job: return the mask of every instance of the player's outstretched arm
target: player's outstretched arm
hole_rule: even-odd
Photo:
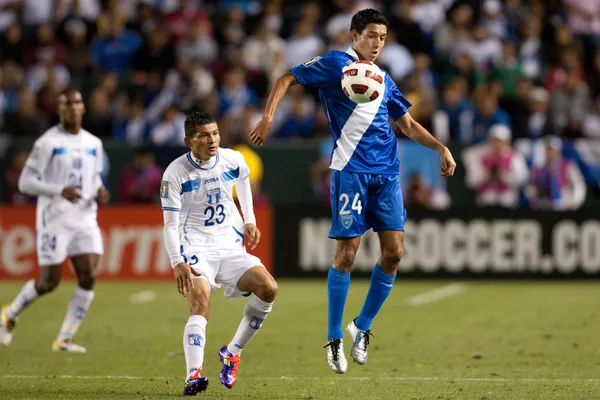
[[[397,119],[396,122],[404,134],[414,141],[440,153],[440,157],[442,166],[442,176],[452,176],[456,167],[456,164],[448,148],[434,138],[423,126],[413,119],[407,111],[403,116]]]
[[[252,132],[250,134],[250,138],[252,142],[258,145],[264,144],[269,133],[276,111],[287,91],[290,87],[298,83],[298,82],[292,73],[288,71],[288,72],[278,79],[275,84],[269,95],[262,119]]]

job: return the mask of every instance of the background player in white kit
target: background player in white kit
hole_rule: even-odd
[[[178,290],[187,298],[190,314],[183,337],[187,377],[183,395],[194,395],[207,389],[208,379],[201,375],[203,363],[207,321],[209,313],[211,292],[222,285],[227,298],[251,296],[244,310],[242,320],[232,340],[220,349],[219,354],[222,365],[219,381],[230,389],[236,384],[241,351],[255,335],[270,311],[278,289],[277,284],[258,258],[245,251],[245,234],[249,240],[249,247],[254,250],[260,239],[260,232],[256,226],[249,177],[249,169],[241,153],[229,149],[219,148],[220,138],[217,123],[210,114],[195,112],[187,116],[185,123],[185,142],[191,151],[173,161],[166,170],[161,185],[161,199],[164,216],[164,240],[177,281]],[[235,184],[244,218],[243,222],[233,199],[232,189]]]
[[[97,202],[108,203],[110,193],[104,188],[100,175],[103,165],[103,146],[100,139],[80,127],[85,108],[81,94],[77,90],[69,89],[61,94],[58,99],[59,124],[49,129],[36,141],[17,184],[21,192],[38,197],[36,215],[37,255],[41,273],[37,279],[28,281],[10,305],[3,307],[0,317],[0,343],[10,345],[17,318],[24,309],[40,296],[50,292],[56,288],[61,278],[63,261],[69,256],[77,276],[78,284],[68,306],[66,315],[58,336],[51,346],[54,351],[85,352],[85,348],[73,343],[73,339],[94,297],[95,271],[103,250],[101,233],[97,223]]]

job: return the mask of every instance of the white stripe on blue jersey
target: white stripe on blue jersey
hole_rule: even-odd
[[[301,85],[318,87],[320,100],[334,138],[334,148],[332,154],[330,168],[350,172],[399,175],[399,165],[397,140],[388,120],[389,116],[396,120],[405,114],[411,105],[403,96],[387,72],[383,70],[385,86],[385,93],[372,102],[361,104],[355,103],[344,94],[341,87],[342,69],[358,59],[356,52],[351,48],[344,52],[330,51],[305,63],[292,68],[291,71]]]

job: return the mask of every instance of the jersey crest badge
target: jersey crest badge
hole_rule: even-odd
[[[160,192],[160,197],[165,199],[169,197],[169,181],[161,181]]]
[[[220,203],[221,199],[220,190],[220,188],[216,188],[212,189],[207,190],[207,200],[209,204],[215,204]]]
[[[320,56],[316,56],[311,59],[303,63],[304,66],[308,68],[309,67],[318,61],[323,57]]]
[[[39,147],[37,146],[35,146],[32,151],[31,153],[31,157],[35,159],[37,159],[39,156]]]
[[[81,169],[82,165],[82,159],[77,157],[75,158],[73,158],[73,168],[76,169]]]
[[[346,215],[340,215],[340,218],[342,226],[346,229],[349,229],[353,222],[353,216],[350,214]]]

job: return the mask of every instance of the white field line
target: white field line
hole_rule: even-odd
[[[129,300],[131,304],[135,304],[146,303],[154,301],[157,297],[156,293],[154,291],[150,290],[146,290],[130,294],[129,299]]]
[[[471,382],[512,383],[524,382],[537,383],[600,383],[600,378],[535,378],[531,377],[517,378],[473,378],[431,377],[390,376],[370,378],[372,377],[297,377],[282,376],[278,377],[254,377],[244,378],[249,380],[270,381],[333,381],[337,380],[348,381],[434,381]],[[175,379],[172,377],[159,376],[149,377],[148,376],[108,375],[103,376],[97,375],[91,376],[79,375],[0,375],[0,379],[71,379],[90,380],[94,379],[103,380],[162,380]]]
[[[430,303],[449,297],[455,296],[463,293],[465,289],[465,285],[461,283],[454,283],[452,284],[446,285],[436,289],[418,294],[407,299],[408,304],[414,306],[418,306]]]

